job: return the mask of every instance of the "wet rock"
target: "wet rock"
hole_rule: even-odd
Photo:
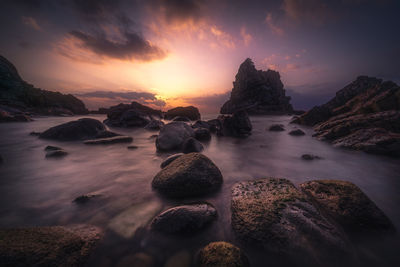
[[[73,201],[74,203],[79,204],[84,204],[88,202],[92,199],[97,197],[100,195],[94,194],[86,194],[88,195],[83,195],[76,197]]]
[[[160,120],[153,120],[149,122],[144,128],[151,131],[155,131],[159,130],[164,126],[164,122],[163,122]]]
[[[220,131],[221,127],[222,127],[221,122],[219,119],[211,119],[213,120],[208,120],[207,122],[210,126],[210,132],[215,133],[219,131]]]
[[[313,258],[309,260],[316,260],[323,255],[328,257],[333,260],[337,256],[346,254],[347,246],[346,238],[338,228],[327,220],[314,206],[303,193],[296,189],[294,185],[288,180],[284,179],[269,178],[242,182],[235,184],[232,189],[232,200],[231,204],[232,216],[232,227],[238,239],[248,244],[257,246],[279,254],[297,256],[302,254]]]
[[[210,130],[211,125],[208,122],[200,120],[197,120],[192,126],[192,128],[205,128],[209,130]]]
[[[300,129],[296,129],[291,131],[290,130],[289,135],[296,136],[301,136],[305,135],[304,131],[303,131]]]
[[[241,250],[237,247],[229,243],[220,241],[222,242],[215,242],[208,244],[205,248],[201,249],[198,255],[197,263],[199,267],[246,267],[250,266],[247,258]]]
[[[304,154],[300,157],[304,160],[310,160],[319,159],[323,159],[320,157],[315,155],[309,154]]]
[[[45,156],[47,158],[58,158],[65,157],[69,153],[64,150],[60,149],[61,150],[52,150],[47,152]]]
[[[200,127],[194,129],[195,138],[200,141],[209,141],[211,138],[211,134],[209,129]]]
[[[191,255],[189,251],[183,250],[184,251],[180,251],[170,257],[166,262],[164,266],[165,267],[190,267],[191,265]]]
[[[185,154],[176,159],[159,172],[154,178],[152,182],[152,186],[161,193],[173,197],[193,197],[210,193],[219,189],[223,181],[222,174],[216,165],[207,157],[199,153],[191,153],[189,154]]]
[[[151,229],[165,233],[171,233],[169,234],[180,233],[194,233],[202,229],[216,219],[217,213],[216,209],[212,206],[205,203],[198,204],[184,205],[171,208],[163,212],[154,218],[151,224]]]
[[[159,134],[156,140],[156,146],[158,150],[162,151],[181,150],[184,142],[187,138],[194,137],[194,131],[190,126],[183,122],[172,122],[167,124],[161,129]]]
[[[172,121],[176,121],[189,122],[191,121],[189,118],[181,116],[177,116],[173,118]]]
[[[276,125],[272,125],[269,127],[269,131],[285,131],[284,126],[281,124],[274,124]]]
[[[394,226],[385,214],[354,184],[346,181],[332,180],[317,180],[306,182],[300,185],[301,189],[315,201],[318,205],[341,225],[350,233],[387,232],[394,232]]]
[[[96,133],[95,139],[106,138],[114,137],[116,136],[120,136],[122,135],[106,130],[104,131],[102,131],[97,134]]]
[[[189,106],[185,107],[178,107],[168,110],[165,115],[164,118],[169,120],[173,119],[178,116],[183,117],[187,117],[188,119],[193,121],[198,120],[200,119],[200,115],[199,111],[196,107],[192,106]]]
[[[135,150],[139,148],[139,147],[135,145],[130,145],[132,146],[128,146],[127,149],[131,150]]]
[[[141,252],[140,252],[133,255],[129,255],[121,259],[116,266],[119,267],[151,267],[155,266],[155,262],[152,257],[145,253]]]
[[[62,148],[55,146],[47,145],[49,146],[46,146],[44,150],[47,151],[64,150]]]
[[[271,70],[265,71],[257,70],[254,65],[251,59],[247,58],[240,66],[238,72],[235,77],[234,86],[232,90],[230,98],[221,108],[220,113],[225,114],[232,114],[237,111],[244,110],[249,114],[253,115],[258,114],[285,114],[292,113],[293,109],[290,103],[290,97],[285,95],[285,91],[278,72]]]
[[[158,137],[158,135],[156,133],[155,135],[151,135],[149,138],[149,139],[153,139]]]
[[[246,112],[244,111],[237,111],[239,112],[236,112],[232,115],[222,115],[218,117],[221,126],[218,132],[219,135],[225,136],[242,137],[246,137],[250,135],[252,130],[252,125],[248,116]]]
[[[69,122],[56,126],[52,127],[40,134],[39,138],[56,140],[63,141],[67,141],[82,140],[94,138],[101,132],[106,130],[103,124],[99,121],[94,119],[87,118],[83,118],[78,120]]]
[[[38,136],[42,133],[41,132],[37,132],[33,131],[32,132],[31,131],[29,135],[34,136]]]
[[[84,141],[84,144],[91,145],[104,145],[108,144],[125,143],[129,143],[133,141],[133,138],[129,136],[115,136],[113,137],[105,138],[101,138],[97,139],[89,140]]]
[[[172,162],[184,154],[182,153],[176,153],[178,154],[174,154],[168,157],[162,162],[160,166],[163,169],[164,168]]]
[[[2,266],[83,266],[91,253],[103,235],[103,231],[97,227],[86,225],[75,225],[66,227],[62,226],[40,227],[2,229],[0,229],[0,262]]]
[[[5,111],[0,110],[0,122],[29,122],[34,120],[29,116],[25,114],[11,114]]]
[[[188,153],[195,152],[199,152],[203,151],[204,148],[202,144],[194,138],[190,137],[185,140],[182,146],[182,152],[186,154]]]

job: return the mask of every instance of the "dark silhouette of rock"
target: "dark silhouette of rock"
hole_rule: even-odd
[[[307,160],[322,159],[321,157],[315,155],[309,154],[303,154],[301,157],[302,159]]]
[[[219,189],[223,181],[222,174],[216,165],[207,157],[199,153],[188,153],[190,154],[185,154],[176,159],[160,171],[154,178],[152,182],[152,186],[161,193],[171,197],[193,197],[207,194]]]
[[[143,252],[139,252],[132,255],[129,255],[122,258],[115,266],[118,267],[156,267],[155,262],[155,260],[149,255]]]
[[[250,265],[248,260],[245,254],[237,247],[231,244],[226,242],[221,241],[219,242],[213,242],[207,245],[206,247],[202,248],[198,254],[197,262],[197,266],[202,267],[249,267]]]
[[[232,187],[232,200],[231,204],[232,216],[232,227],[239,240],[248,244],[258,246],[272,252],[278,253],[281,255],[308,255],[310,261],[319,261],[323,255],[335,259],[336,256],[347,254],[347,239],[337,227],[326,219],[314,206],[303,193],[296,189],[294,185],[289,181],[285,179],[268,178],[270,179],[261,179],[237,183]]]
[[[125,143],[129,143],[133,141],[133,138],[129,136],[116,136],[112,137],[105,138],[93,139],[84,141],[84,144],[91,145],[105,145],[110,144]]]
[[[194,138],[192,137],[190,137],[185,140],[182,146],[182,152],[186,154],[189,153],[195,152],[199,152],[203,151],[204,148],[202,144]]]
[[[0,122],[29,122],[34,120],[29,116],[25,114],[21,114],[17,113],[18,114],[12,114],[6,111],[0,110]]]
[[[182,153],[179,153],[171,155],[164,160],[159,167],[164,168],[172,162],[184,154]]]
[[[303,131],[300,129],[296,129],[291,131],[290,130],[289,135],[296,136],[301,136],[305,135],[304,131]]]
[[[161,129],[159,134],[156,139],[156,146],[158,150],[163,151],[182,150],[182,146],[186,139],[191,138],[189,137],[194,137],[194,131],[190,126],[183,122],[172,122],[167,124]]]
[[[37,132],[33,131],[32,132],[31,131],[29,135],[34,136],[38,136],[42,133],[41,132]]]
[[[46,146],[44,150],[47,151],[63,150],[62,149],[62,148],[55,146],[47,145],[49,146]]]
[[[200,115],[199,111],[196,107],[192,106],[188,106],[186,107],[178,107],[171,109],[167,111],[164,117],[165,119],[170,120],[174,119],[176,117],[185,117],[193,121],[198,120],[200,119]]]
[[[101,138],[109,138],[118,136],[122,136],[121,135],[107,130],[103,131],[102,131],[97,134],[96,135],[95,137],[96,139]]]
[[[175,234],[173,233],[183,234],[181,233],[189,234],[193,234],[202,229],[216,219],[217,213],[216,209],[212,206],[205,203],[197,204],[184,205],[175,207],[168,209],[155,217],[151,223],[150,228],[154,230],[166,233]]]
[[[18,73],[17,69],[8,60],[1,56],[0,57],[0,104],[18,109],[21,113],[18,118],[14,121],[25,121],[30,119],[22,113],[31,113],[43,115],[56,115],[67,114],[71,115],[76,114],[88,114],[88,111],[82,101],[70,94],[67,95],[56,92],[48,91],[37,88],[30,84],[22,80]],[[2,116],[0,113],[0,122]]]
[[[308,195],[327,213],[347,231],[352,234],[356,233],[381,232],[394,232],[394,226],[385,214],[354,184],[346,181],[334,180],[317,180],[315,181],[309,181],[300,185],[301,189]]]
[[[93,194],[86,194],[88,195],[83,195],[76,197],[73,201],[74,203],[79,204],[84,204],[88,202],[92,199],[100,196],[101,195]]]
[[[154,131],[159,130],[166,124],[160,120],[151,120],[144,128],[148,130]]]
[[[80,140],[91,139],[95,138],[100,133],[106,130],[104,125],[99,121],[94,119],[88,118],[83,118],[78,120],[69,122],[56,126],[52,127],[40,134],[39,138],[66,141]]]
[[[210,126],[210,132],[214,133],[218,133],[220,130],[222,126],[221,125],[221,121],[218,119],[214,119],[206,121]]]
[[[400,87],[396,84],[390,81],[383,82],[382,80],[370,77],[360,76],[353,82],[337,92],[335,97],[325,104],[320,106],[315,107],[306,113],[294,119],[292,123],[297,123],[312,126],[314,126],[315,133],[314,136],[321,140],[327,140],[337,146],[363,151],[376,154],[381,154],[398,157],[400,156]]]
[[[189,122],[191,121],[189,118],[181,116],[177,116],[173,118],[172,121],[176,121]]]
[[[128,146],[127,149],[131,150],[135,150],[139,148],[139,147],[135,145],[130,145],[132,146]]]
[[[47,152],[45,156],[47,158],[60,158],[65,156],[69,153],[64,150],[60,149],[58,150],[52,150]]]
[[[247,58],[240,66],[233,83],[233,87],[230,98],[221,108],[220,113],[225,114],[232,114],[237,111],[244,110],[250,115],[261,114],[285,114],[292,113],[293,109],[290,103],[290,97],[285,95],[285,91],[278,72],[272,70],[264,71],[256,69],[251,59]]]
[[[205,128],[209,130],[210,130],[211,125],[208,122],[200,120],[197,120],[192,126],[192,128]]]
[[[202,141],[209,141],[211,138],[211,134],[209,129],[200,127],[194,129],[195,137],[197,140]]]
[[[161,118],[162,114],[161,110],[156,110],[136,102],[132,102],[131,104],[121,104],[114,106],[110,107],[107,115],[107,119],[103,122],[109,126],[118,127],[144,127],[150,123],[153,120],[157,118]]]
[[[103,235],[103,231],[98,227],[86,225],[75,225],[73,226],[29,227],[30,228],[20,228],[0,229],[0,262],[2,266],[58,266],[62,267],[73,266],[84,266],[89,256],[96,246]]]
[[[284,126],[281,124],[275,124],[273,125],[272,125],[269,127],[269,131],[285,131]]]
[[[252,125],[248,116],[246,112],[244,111],[239,111],[237,112],[236,112],[232,115],[221,115],[217,118],[220,122],[220,128],[219,128],[217,133],[222,136],[245,137],[251,135],[252,127]]]

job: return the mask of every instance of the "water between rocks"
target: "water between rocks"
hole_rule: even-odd
[[[387,215],[400,231],[400,160],[336,148],[312,138],[313,129],[289,124],[290,116],[260,116],[251,118],[253,129],[252,135],[245,139],[213,136],[211,141],[205,144],[204,152],[220,169],[224,178],[224,183],[220,192],[201,198],[182,200],[169,200],[158,195],[151,187],[152,178],[160,169],[160,164],[169,154],[156,152],[154,139],[149,136],[158,133],[140,129],[111,129],[116,132],[132,136],[137,149],[127,149],[128,144],[89,146],[79,142],[59,142],[39,139],[28,133],[43,131],[52,126],[80,118],[76,117],[43,117],[29,123],[0,123],[0,153],[4,160],[0,167],[0,227],[11,227],[84,223],[97,225],[106,229],[106,237],[89,261],[91,266],[113,266],[125,257],[142,251],[152,256],[156,264],[161,266],[173,256],[179,260],[180,255],[186,259],[194,257],[199,248],[212,241],[229,241],[241,247],[249,257],[252,266],[280,266],[280,259],[270,259],[266,253],[247,248],[236,241],[230,226],[230,188],[237,181],[266,177],[282,177],[290,179],[296,184],[313,179],[338,179],[350,181],[358,185]],[[198,200],[207,201],[218,209],[218,219],[207,229],[191,236],[165,236],[150,232],[143,226],[160,211],[175,205],[192,202]],[[399,259],[398,250],[400,242],[397,238],[362,245],[360,250],[375,263],[389,266]],[[48,145],[60,146],[70,154],[62,159],[46,159],[44,148]],[[84,205],[71,202],[77,197],[84,194],[98,194]],[[268,132],[269,126],[277,123],[285,125],[285,132]],[[323,160],[304,161],[300,157],[305,153],[319,155]],[[298,127],[305,131],[307,136],[289,136],[288,131]],[[214,119],[217,115],[205,115],[203,119]],[[101,120],[106,116],[96,115],[91,117]]]

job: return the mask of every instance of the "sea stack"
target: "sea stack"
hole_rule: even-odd
[[[220,113],[225,114],[232,114],[237,111],[244,110],[250,115],[284,114],[289,114],[293,112],[293,108],[290,102],[290,97],[285,95],[284,85],[281,81],[279,72],[271,70],[264,71],[256,69],[251,59],[247,58],[240,66],[233,83],[233,87],[230,98],[221,108]]]

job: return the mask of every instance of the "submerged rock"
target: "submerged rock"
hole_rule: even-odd
[[[144,128],[148,130],[154,131],[159,130],[166,124],[160,120],[151,120]]]
[[[45,157],[48,158],[58,158],[63,157],[67,155],[68,155],[68,151],[67,153],[65,150],[59,149],[61,150],[51,150],[46,153]]]
[[[38,136],[42,133],[41,132],[37,132],[33,131],[32,132],[31,131],[29,135],[34,136]]]
[[[222,242],[212,242],[202,249],[200,251],[198,255],[197,263],[199,267],[246,267],[250,266],[247,258],[241,250],[237,247],[229,243],[221,241]]]
[[[223,136],[244,137],[251,135],[252,127],[252,125],[248,116],[246,112],[244,111],[239,111],[237,112],[236,112],[232,115],[222,115],[218,117],[219,120],[221,125],[219,129],[218,134]]]
[[[103,235],[103,231],[98,227],[86,225],[65,226],[39,227],[0,229],[0,262],[2,266],[83,266],[91,253]]]
[[[158,150],[162,151],[181,150],[184,142],[187,138],[194,137],[194,131],[190,126],[183,122],[172,122],[165,125],[161,130],[156,140],[156,146]]]
[[[289,135],[296,136],[301,136],[305,135],[304,131],[303,131],[300,129],[296,129],[291,131],[290,130]]]
[[[165,115],[164,118],[169,120],[173,119],[178,116],[183,117],[187,117],[188,119],[193,121],[201,119],[200,118],[200,113],[198,109],[196,107],[192,106],[189,106],[185,107],[178,107],[168,110]]]
[[[106,130],[104,125],[99,121],[94,119],[88,118],[83,118],[78,120],[69,122],[56,126],[52,127],[40,134],[39,138],[56,140],[63,141],[69,141],[89,139],[94,138],[101,132]]]
[[[211,138],[211,134],[209,129],[201,127],[194,129],[195,137],[197,140],[202,141],[209,141]]]
[[[55,146],[47,145],[49,146],[46,146],[44,150],[47,151],[63,150],[62,149],[62,148]]]
[[[323,159],[320,157],[315,155],[309,154],[304,154],[300,157],[304,160],[310,160],[319,159]]]
[[[332,180],[318,180],[306,182],[300,185],[301,189],[315,201],[318,205],[341,225],[350,233],[386,232],[394,232],[394,226],[385,214],[354,184],[346,181]]]
[[[181,156],[185,154],[182,153],[179,153],[171,155],[168,157],[162,162],[160,166],[161,168],[165,168],[167,166],[172,162]]]
[[[125,143],[129,143],[133,141],[133,138],[129,136],[115,136],[113,137],[105,138],[101,138],[97,139],[89,140],[84,141],[84,144],[91,145],[103,145],[108,144]]]
[[[152,186],[161,193],[173,197],[192,197],[207,194],[219,189],[223,181],[222,174],[216,165],[207,157],[199,153],[188,153],[190,154],[185,154],[176,159],[159,172],[154,178],[152,182]]]
[[[192,137],[190,137],[185,140],[182,146],[182,152],[186,154],[188,153],[195,152],[199,152],[203,151],[204,148],[202,144],[194,138]]]
[[[242,182],[235,184],[232,189],[232,200],[231,204],[232,216],[232,227],[239,240],[248,244],[258,246],[274,253],[290,255],[304,255],[312,257],[310,260],[316,260],[322,255],[328,256],[334,260],[336,256],[342,256],[346,253],[347,245],[346,238],[338,228],[327,220],[313,205],[302,192],[296,189],[294,185],[288,180],[284,179],[269,178]]]
[[[281,124],[275,124],[273,125],[272,125],[269,127],[269,131],[285,131],[284,126]]]
[[[130,145],[132,146],[128,146],[127,149],[131,150],[135,150],[139,148],[139,147],[135,145]]]
[[[216,219],[217,213],[216,209],[212,206],[205,203],[197,204],[184,205],[171,208],[167,210],[156,216],[153,220],[151,224],[151,229],[154,230],[166,233],[194,233],[199,230],[203,229],[205,227],[214,220]]]
[[[76,197],[73,201],[74,203],[79,204],[84,204],[91,200],[92,199],[99,196],[100,195],[94,194],[86,194],[88,195],[83,195]]]

